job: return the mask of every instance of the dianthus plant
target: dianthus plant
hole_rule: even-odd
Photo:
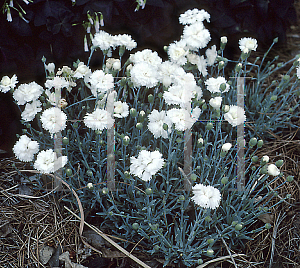
[[[121,245],[131,250],[133,243],[138,245],[134,250],[142,250],[156,257],[165,259],[164,265],[176,262],[178,267],[190,267],[226,253],[228,248],[237,249],[265,227],[258,220],[258,216],[272,210],[281,199],[277,199],[276,191],[281,185],[272,185],[279,180],[284,183],[279,167],[282,163],[271,164],[264,158],[260,163],[254,153],[262,146],[262,140],[257,141],[250,130],[262,131],[261,125],[272,126],[274,131],[290,117],[289,109],[296,109],[298,104],[293,104],[299,80],[291,81],[293,66],[280,82],[271,82],[275,89],[270,95],[271,86],[263,85],[270,74],[286,64],[274,66],[272,62],[265,64],[250,63],[249,56],[258,47],[254,38],[242,38],[239,43],[242,53],[230,78],[225,70],[228,60],[222,56],[228,38],[222,37],[219,49],[210,43],[210,34],[205,25],[211,17],[205,10],[192,9],[182,14],[179,19],[184,26],[182,38],[170,44],[167,49],[169,60],[163,61],[155,51],[146,49],[132,53],[124,60],[123,53],[136,47],[135,41],[128,35],[112,35],[103,31],[96,33],[92,41],[91,56],[95,57],[102,53],[103,65],[93,70],[86,63],[77,61],[72,68],[65,66],[57,69],[53,63],[45,63],[46,79],[44,87],[34,82],[17,86],[17,76],[3,77],[0,84],[0,90],[4,92],[12,91],[15,100],[22,112],[22,120],[26,127],[13,149],[16,157],[29,163],[42,174],[60,171],[63,178],[78,194],[86,212],[97,216],[101,230],[123,239]],[[238,77],[245,78],[254,73],[253,79],[245,87],[245,106],[236,100]],[[247,130],[248,144],[235,133],[246,124]],[[54,148],[54,142],[61,137],[63,145],[60,153]],[[107,185],[108,181],[114,179],[115,188]],[[282,111],[280,116],[271,114],[276,110]],[[108,173],[108,168],[113,168],[113,173]],[[245,157],[243,163],[240,151]],[[107,151],[114,146],[116,150]],[[286,90],[288,84],[292,90]],[[118,53],[119,58],[112,57]]]

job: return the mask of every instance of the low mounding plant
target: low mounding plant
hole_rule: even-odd
[[[138,249],[165,260],[164,266],[174,262],[180,267],[190,267],[221,255],[227,250],[239,248],[257,232],[271,228],[270,224],[256,224],[260,215],[271,211],[284,199],[277,199],[276,191],[282,184],[274,187],[273,183],[284,176],[280,171],[282,160],[270,165],[267,155],[259,160],[256,153],[264,142],[253,137],[252,129],[259,133],[265,125],[275,131],[287,123],[292,116],[290,109],[296,110],[298,79],[293,77],[293,70],[298,64],[298,60],[281,80],[266,84],[267,78],[275,71],[287,64],[278,64],[276,68],[271,61],[265,65],[250,62],[249,56],[257,47],[257,41],[252,38],[242,38],[239,43],[242,52],[231,77],[226,77],[225,68],[229,60],[222,56],[228,39],[222,36],[219,51],[216,45],[206,48],[210,41],[210,33],[205,27],[205,20],[209,23],[210,16],[206,11],[194,9],[183,13],[178,20],[184,25],[182,38],[166,47],[170,59],[163,62],[156,52],[146,49],[132,53],[128,59],[122,59],[124,51],[134,49],[137,44],[126,34],[113,36],[101,30],[92,37],[91,57],[96,55],[95,51],[101,50],[104,56],[103,66],[93,71],[85,63],[77,61],[72,68],[65,66],[57,70],[53,63],[45,63],[46,79],[44,87],[34,82],[17,86],[17,77],[3,77],[0,86],[2,92],[12,91],[15,100],[22,112],[23,132],[13,149],[17,159],[32,163],[32,167],[42,174],[52,173],[60,171],[63,178],[77,193],[86,211],[92,211],[99,215],[99,224],[102,230],[122,239],[122,246],[131,249],[134,242]],[[237,82],[240,77],[247,79],[253,73],[253,79],[245,88],[245,107],[237,102]],[[236,130],[240,130],[244,123],[251,126],[247,131],[247,142]],[[57,152],[58,138],[62,135],[62,149]],[[108,185],[113,177],[115,181],[115,188]],[[118,52],[119,58],[112,57]],[[64,201],[75,202],[72,198]]]

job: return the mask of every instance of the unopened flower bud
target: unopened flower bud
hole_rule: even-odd
[[[212,257],[214,254],[214,250],[212,249],[207,249],[207,251],[206,252],[209,257]]]
[[[258,148],[261,148],[263,145],[263,140],[258,140],[257,145]]]
[[[206,129],[209,130],[213,129],[213,124],[209,122],[208,124],[207,122]]]
[[[220,86],[220,90],[223,91],[227,90],[226,89],[226,83],[222,83]]]
[[[277,37],[273,39],[273,42],[276,43],[278,42],[278,37]]]
[[[148,98],[149,103],[153,103],[154,102],[154,98],[152,94],[150,94],[149,93]]]
[[[228,179],[227,177],[226,177],[224,177],[221,179],[221,183],[225,185],[226,183],[227,185]]]
[[[271,100],[274,101],[278,100],[277,99],[277,97],[278,96],[275,95],[271,96]]]
[[[275,165],[278,167],[281,167],[283,165],[284,161],[283,160],[280,160],[276,161]]]
[[[293,180],[293,176],[288,176],[286,180],[288,181],[286,182],[292,182]]]
[[[132,117],[136,117],[137,116],[137,112],[135,108],[131,108],[130,110],[130,114]]]
[[[224,145],[223,143],[222,150],[222,151],[227,152],[231,149],[232,145],[231,143],[225,143]]]
[[[190,175],[190,179],[193,181],[196,181],[197,179],[197,175],[193,173]]]
[[[93,188],[93,184],[92,183],[88,183],[87,186],[88,189],[92,189]]]
[[[163,125],[163,128],[166,132],[168,130],[168,126],[165,122]]]
[[[226,44],[227,44],[228,40],[226,36],[222,36],[221,39],[221,43]]]
[[[102,189],[102,193],[105,194],[107,194],[109,192],[107,188],[106,187]]]
[[[266,229],[270,229],[272,227],[270,223],[266,223],[265,226]]]
[[[280,174],[280,170],[278,169],[276,165],[272,164],[270,164],[267,169],[268,170],[268,174],[274,176],[278,176]]]
[[[269,157],[266,155],[262,157],[261,161],[264,165],[265,164],[269,162]]]
[[[204,143],[204,142],[203,138],[199,138],[198,141],[198,147],[202,147]]]
[[[242,68],[242,63],[238,63],[235,68],[236,73],[237,72],[241,72],[240,71]]]
[[[143,124],[139,122],[139,123],[136,124],[136,128],[139,130],[142,130],[143,126]]]
[[[249,143],[250,147],[254,147],[257,143],[257,139],[254,137],[250,139]]]
[[[254,156],[251,158],[252,162],[256,163],[258,160],[259,159],[258,156]]]

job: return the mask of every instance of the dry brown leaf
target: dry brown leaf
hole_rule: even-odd
[[[272,223],[274,216],[275,215],[268,213],[264,213],[266,214],[262,214],[258,216],[258,220],[259,219],[265,223]]]

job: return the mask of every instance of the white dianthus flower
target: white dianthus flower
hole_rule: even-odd
[[[53,88],[52,87],[56,89],[68,88],[70,85],[70,83],[63,77],[59,77],[57,76],[52,79],[48,79],[45,83],[45,87],[49,89]]]
[[[262,157],[262,162],[267,163],[269,162],[269,157],[266,155]]]
[[[182,87],[181,85],[174,85],[170,87],[169,87],[168,91],[165,91],[163,95],[164,98],[166,103],[170,105],[172,104],[179,105],[183,108],[187,107],[188,103],[189,105],[193,96],[194,98],[191,88]]]
[[[212,47],[206,50],[207,61],[207,65],[209,66],[213,65],[217,57],[217,54],[216,45],[213,45]]]
[[[180,15],[179,20],[180,24],[186,25],[189,24],[193,24],[197,22],[201,22],[205,20],[210,21],[210,14],[208,13],[204,10],[199,10],[195,8],[192,10],[188,10],[182,14]]]
[[[113,89],[114,85],[114,79],[112,75],[110,74],[106,74],[101,70],[96,70],[91,74],[87,76],[85,76],[85,81],[89,86],[93,95],[96,97],[97,97],[97,93],[106,93],[108,90]]]
[[[157,69],[148,63],[144,62],[139,62],[133,66],[130,72],[131,80],[135,87],[144,86],[150,88],[155,87],[158,82],[157,76],[158,77]]]
[[[225,90],[222,92],[228,92],[230,87],[225,78],[223,77],[219,77],[215,78],[211,77],[205,81],[205,85],[207,86],[207,90],[211,92],[212,93],[221,93],[221,92],[220,88],[221,84],[225,84],[226,86]]]
[[[189,50],[187,47],[186,41],[185,40],[181,40],[179,41],[175,41],[175,42],[170,44],[167,52],[171,61],[179,65],[183,65],[186,64],[187,60],[186,56],[188,55],[189,51]]]
[[[160,137],[164,138],[168,138],[168,134],[169,134],[172,123],[167,116],[165,111],[158,112],[160,111],[154,109],[153,110],[148,116],[149,123],[148,124],[148,128],[150,132],[154,135],[154,138],[158,138]],[[166,131],[163,127],[164,124],[167,124],[168,128]]]
[[[199,57],[199,62],[197,64],[198,69],[200,73],[204,76],[206,76],[208,74],[207,69],[206,70],[208,63],[207,65],[207,60],[205,59],[203,55]]]
[[[21,115],[21,117],[25,122],[29,122],[33,120],[34,119],[36,114],[42,110],[41,105],[42,105],[40,101],[39,100],[35,100],[31,102],[33,103],[27,103],[25,106],[25,108]]]
[[[166,61],[162,63],[158,68],[159,81],[166,87],[169,87],[175,81],[174,76],[177,73],[182,72],[180,73],[185,73],[182,67],[170,61]],[[178,70],[179,68],[180,70],[180,71]]]
[[[40,119],[42,123],[42,127],[46,130],[47,130],[52,134],[56,133],[65,129],[66,127],[66,125],[67,115],[57,107],[51,107],[53,108],[49,108],[44,111],[41,116]]]
[[[143,62],[150,64],[152,66],[157,67],[162,63],[162,59],[159,57],[157,52],[149,49],[145,49],[141,51],[139,51],[131,55],[130,56],[129,61],[135,64]]]
[[[268,166],[267,171],[269,175],[276,176],[278,176],[280,174],[280,170],[278,169],[276,165],[272,164],[271,164],[269,165]]]
[[[105,50],[109,50],[110,48],[114,48],[116,44],[115,43],[115,39],[113,36],[106,32],[102,30],[99,31],[99,32],[95,34],[92,40],[93,46],[95,47],[99,47],[102,51]]]
[[[16,157],[20,160],[24,162],[29,162],[33,160],[34,156],[38,151],[39,150],[39,146],[38,142],[32,140],[28,137],[26,135],[22,135],[19,139],[15,144],[13,148],[13,151]]]
[[[197,22],[197,23],[187,26],[184,27],[183,34],[183,38],[190,49],[198,51],[198,49],[201,49],[207,46],[207,45],[211,39],[210,32],[205,28],[204,27],[203,23]]]
[[[240,48],[242,52],[247,53],[252,50],[252,51],[256,51],[257,45],[258,47],[257,42],[257,40],[253,38],[247,37],[245,37],[239,40],[239,48]]]
[[[67,156],[62,156],[58,158],[57,157],[56,153],[51,149],[49,149],[45,151],[41,151],[37,156],[37,158],[35,162],[34,163],[34,168],[39,171],[43,173],[53,173],[59,169],[63,167],[64,167],[68,160],[67,161]]]
[[[91,72],[90,68],[83,63],[84,62],[80,62],[77,67],[77,68],[73,74],[73,77],[77,78],[81,78],[85,77],[85,76],[90,74]]]
[[[125,102],[118,101],[114,103],[114,117],[121,118],[127,117],[129,113],[129,107],[127,103]]]
[[[54,74],[55,70],[55,64],[53,63],[48,63],[48,65],[45,65],[46,70],[51,74]]]
[[[42,87],[35,82],[32,82],[28,84],[22,84],[15,90],[13,94],[13,98],[16,100],[19,105],[23,105],[27,102],[29,102],[38,99],[39,97],[43,92],[43,87]]]
[[[109,112],[105,110],[97,108],[92,114],[87,113],[84,118],[84,123],[87,127],[92,129],[95,130],[99,130],[108,129],[112,127],[114,123],[114,120]]]
[[[214,209],[218,208],[221,200],[221,195],[219,190],[211,186],[205,186],[202,184],[196,184],[192,189],[194,195],[191,199],[198,205],[204,208],[207,208]]]
[[[243,124],[246,120],[245,112],[243,108],[238,106],[232,105],[230,105],[229,111],[225,114],[224,115],[225,120],[226,120],[234,127],[238,125]]]
[[[192,127],[194,123],[198,120],[199,117],[202,110],[198,107],[194,108],[191,115],[190,112],[185,109],[182,109],[174,108],[167,111],[167,115],[171,122],[175,124],[175,129],[179,131],[183,131],[187,129]]]
[[[17,83],[18,83],[17,77],[15,74],[11,77],[13,78],[9,78],[8,76],[3,76],[0,82],[0,92],[6,93],[7,92],[11,89],[14,89]]]
[[[222,97],[213,97],[215,98],[211,98],[209,102],[210,105],[215,109],[220,109],[220,108],[222,101]]]
[[[120,34],[116,36],[115,37],[115,42],[120,46],[124,46],[126,49],[131,50],[137,47],[137,43],[133,40],[131,36],[126,34]]]
[[[161,153],[157,151],[152,152],[144,150],[141,150],[137,158],[133,157],[130,158],[131,165],[130,166],[130,173],[136,176],[145,181],[149,181],[153,175],[154,175],[162,168],[164,164],[164,160]]]

